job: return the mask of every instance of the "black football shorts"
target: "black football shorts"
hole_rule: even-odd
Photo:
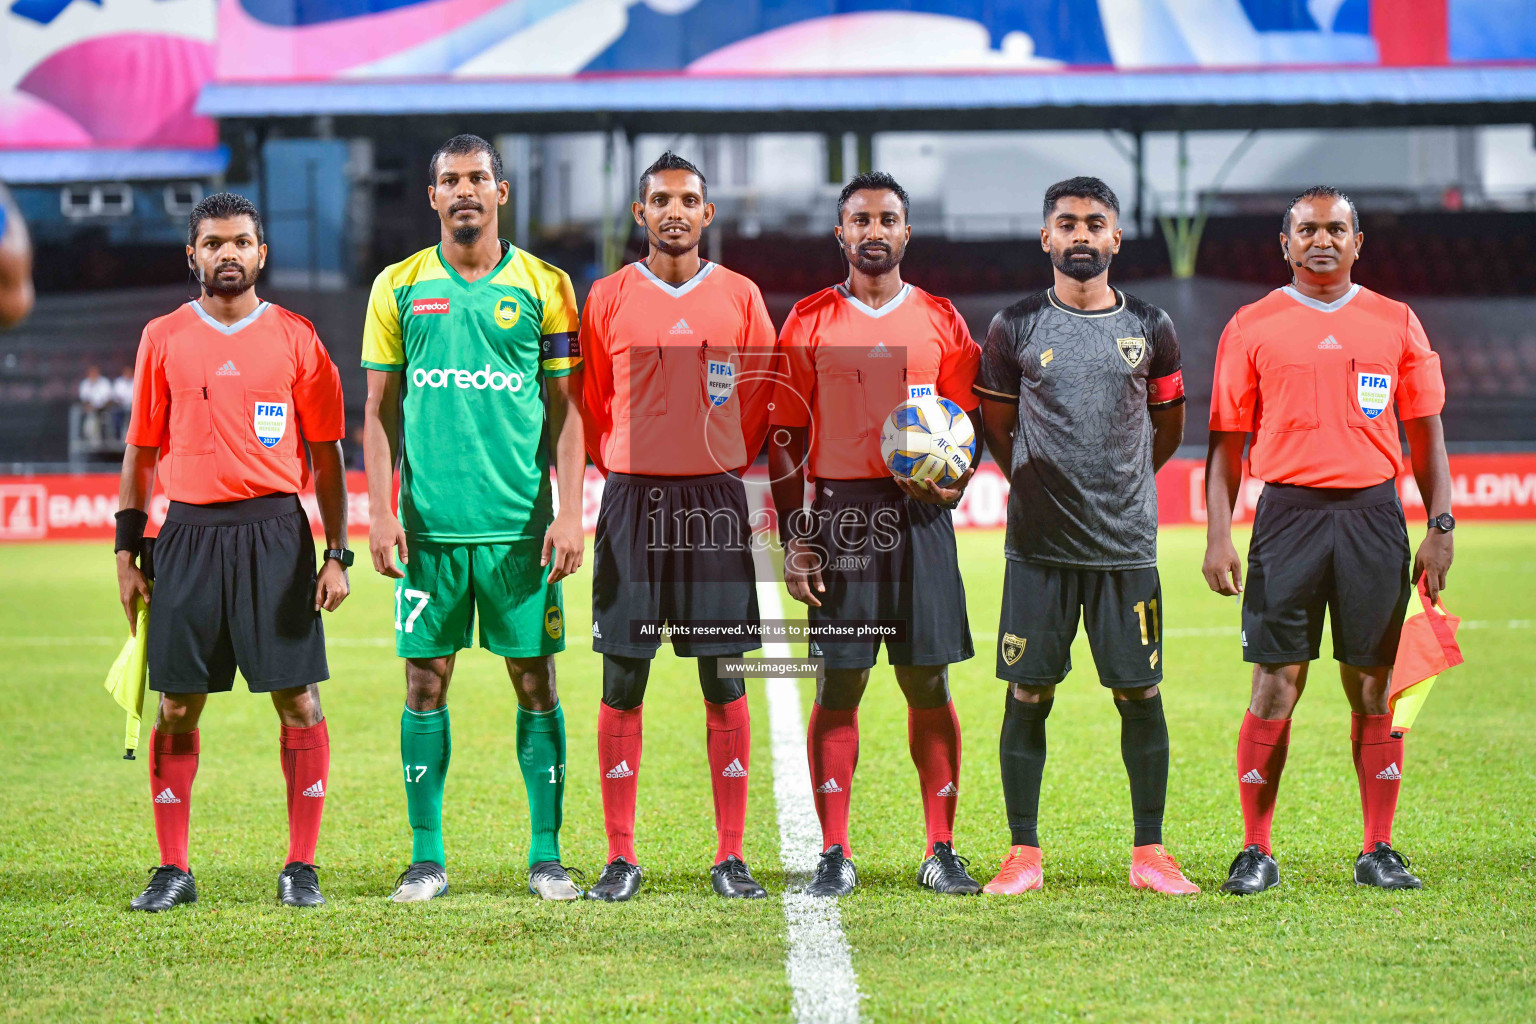
[[[593,649],[600,653],[652,659],[660,646],[662,623],[720,631],[715,637],[687,638],[680,630],[672,632],[673,653],[685,657],[736,655],[761,648],[759,615],[746,492],[741,479],[730,473],[682,477],[645,476],[611,472],[606,479],[595,532],[593,578]]]
[[[1158,570],[1154,567],[1114,570],[1061,567],[1008,559],[997,643],[996,677],[1022,685],[1041,686],[1059,684],[1071,670],[1070,648],[1076,636],[1079,618],[1083,619],[1101,684],[1111,688],[1138,688],[1158,684],[1163,678],[1163,607]]]
[[[1244,661],[1261,664],[1301,663],[1319,659],[1325,610],[1330,621],[1335,660],[1361,668],[1394,664],[1402,625],[1411,593],[1409,547],[1405,516],[1392,480],[1360,489],[1325,489],[1266,483],[1256,510],[1242,608],[1242,638]]]
[[[203,506],[172,502],[154,548],[155,583],[150,605],[147,645],[149,688],[168,693],[211,693],[231,690],[237,668],[252,692],[268,692],[306,686],[329,678],[323,630],[314,602],[317,571],[310,523],[295,494],[278,494]]]
[[[812,557],[820,564],[825,593],[816,595],[822,606],[808,608],[808,623],[856,628],[860,625],[901,629],[904,638],[829,637],[809,644],[811,657],[821,657],[827,669],[873,668],[883,642],[890,665],[935,666],[958,663],[974,656],[951,512],[945,507],[908,498],[890,478],[818,481],[810,513]]]

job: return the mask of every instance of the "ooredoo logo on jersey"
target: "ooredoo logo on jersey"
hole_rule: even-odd
[[[412,315],[440,314],[448,314],[450,310],[450,300],[446,298],[422,298],[412,300],[411,311]]]
[[[412,371],[410,381],[415,387],[434,388],[457,387],[461,389],[486,390],[516,392],[521,390],[524,379],[522,374],[515,371],[493,370],[487,365],[481,369],[475,371],[453,368],[418,368]]]

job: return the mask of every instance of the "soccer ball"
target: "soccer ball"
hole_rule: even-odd
[[[896,407],[887,418],[882,430],[881,451],[885,463],[894,476],[917,480],[930,480],[940,485],[952,485],[969,469],[977,454],[977,440],[972,423],[966,413],[950,400],[935,396],[923,396],[909,400]]]

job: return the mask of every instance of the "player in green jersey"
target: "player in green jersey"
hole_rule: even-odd
[[[401,722],[401,752],[413,843],[412,861],[390,898],[401,903],[426,901],[448,891],[440,812],[451,746],[446,698],[458,650],[472,645],[477,614],[479,645],[503,656],[519,702],[516,746],[530,809],[529,891],[547,899],[576,899],[582,894],[559,859],[566,744],[552,656],[565,648],[560,583],[582,563],[584,541],[580,516],[585,459],[581,418],[577,307],[567,274],[498,239],[498,208],[509,198],[499,153],[478,136],[460,134],[433,154],[428,196],[441,221],[441,242],[385,269],[373,283],[362,349],[369,384],[365,415],[365,458],[371,509],[370,548],[375,570],[394,579],[397,654],[406,660],[406,703]],[[549,468],[552,451],[560,491],[559,514],[553,514]],[[391,514],[392,476],[398,460],[400,475],[398,516]]]

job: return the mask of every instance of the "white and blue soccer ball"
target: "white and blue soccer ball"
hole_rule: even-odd
[[[917,480],[930,480],[942,486],[952,485],[968,471],[977,455],[977,439],[969,416],[949,399],[930,395],[910,399],[895,408],[887,418],[882,430],[881,451],[886,465],[894,476]]]

